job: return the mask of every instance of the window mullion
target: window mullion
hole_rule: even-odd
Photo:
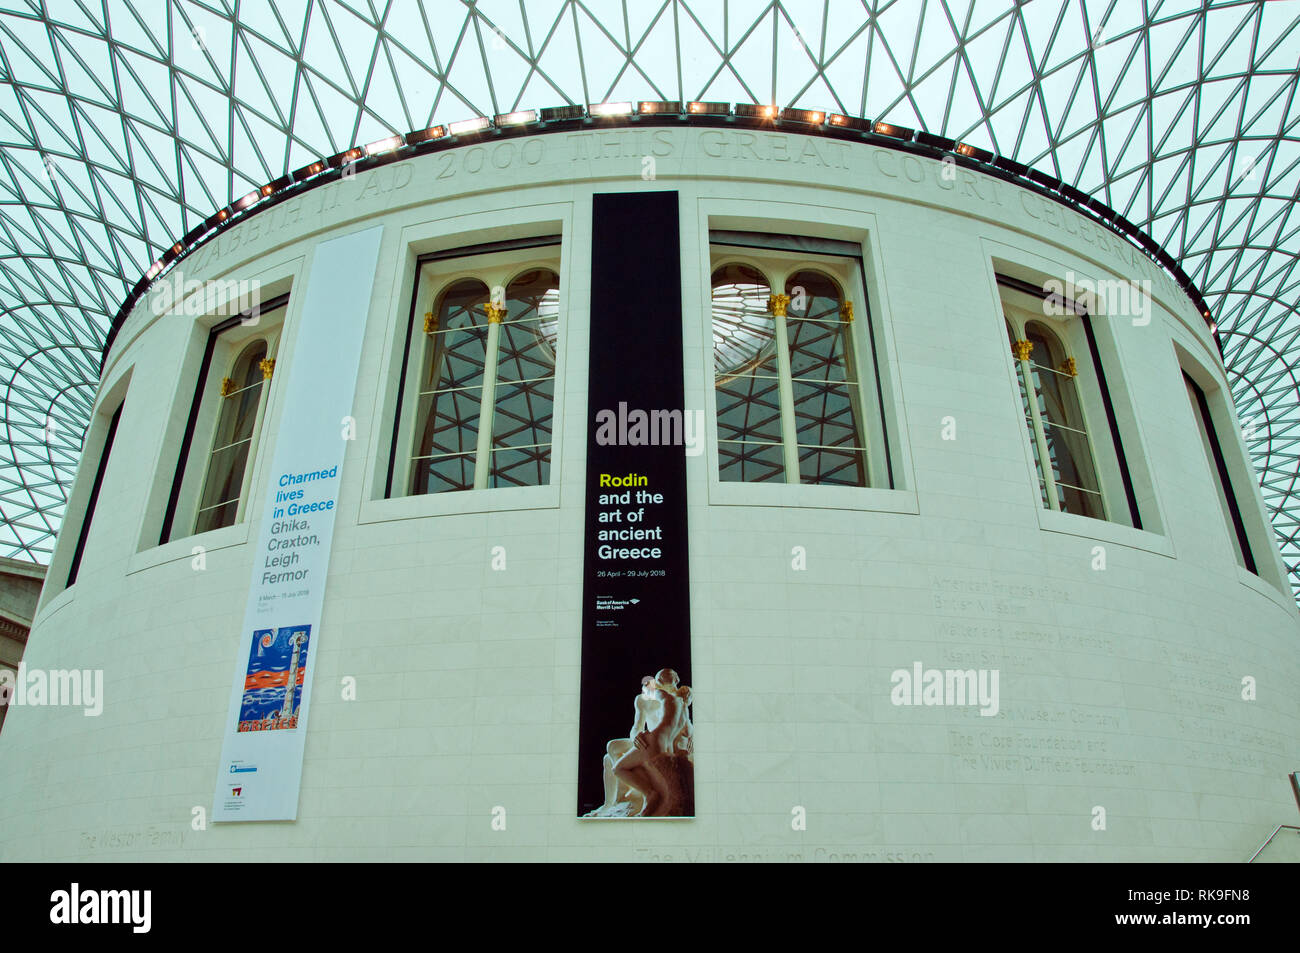
[[[778,361],[778,377],[782,432],[783,454],[786,483],[800,484],[798,448],[793,392],[791,362],[789,352],[786,310],[790,300],[788,295],[780,294],[770,296],[769,306],[774,316],[774,336]]]
[[[1031,418],[1036,443],[1038,447],[1039,469],[1045,483],[1050,509],[1061,510],[1053,472],[1049,450],[1038,406],[1037,397],[1029,354],[1033,344],[1027,341],[1016,343],[1028,345],[1017,354],[1021,377]]]
[[[260,383],[261,389],[258,395],[257,407],[254,413],[254,422],[248,440],[249,446],[248,455],[245,462],[243,478],[241,482],[235,522],[241,522],[244,517],[253,478],[255,451],[268,404],[271,379],[263,369],[264,378]],[[268,359],[271,352],[268,347]]]
[[[489,322],[484,365],[476,454],[474,489],[484,489],[488,487],[491,468],[491,452],[492,430],[501,324],[506,312],[505,305],[490,301],[485,306]]]

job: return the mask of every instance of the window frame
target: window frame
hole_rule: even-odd
[[[99,496],[111,457],[115,439],[125,404],[125,396],[118,400],[116,408],[111,415],[106,434],[100,450],[98,463],[78,532],[77,541],[70,561],[64,589],[69,589],[75,585],[96,510]]]
[[[278,353],[291,296],[286,293],[212,326],[209,330],[159,534],[158,546],[240,525],[245,520],[249,494],[270,397],[270,385],[274,378],[264,377],[240,488],[239,502],[233,523],[197,532],[198,508],[212,465],[213,445],[221,420],[221,396],[213,398],[213,388],[232,373],[240,358],[254,341],[261,339],[266,342],[266,360],[274,362]],[[202,466],[192,465],[196,438],[202,434],[205,449]],[[264,322],[264,316],[277,311],[283,312],[274,322]],[[250,329],[245,333],[227,334],[242,327]],[[185,532],[176,532],[178,526],[188,527]]]
[[[1261,576],[1237,497],[1213,420],[1212,414],[1205,391],[1181,364],[1180,371],[1191,400],[1194,419],[1220,505],[1224,511],[1225,525],[1239,566],[1254,575]]]
[[[1059,314],[1046,313],[1047,290],[999,271],[995,272],[1001,322],[1004,332],[1009,327],[1016,341],[1026,340],[1026,325],[1035,322],[1051,332],[1069,359],[1075,361],[1075,397],[1083,422],[1091,463],[1100,493],[1103,517],[1070,512],[1053,505],[1050,491],[1045,506],[1040,485],[1048,481],[1045,446],[1031,444],[1039,437],[1036,401],[1029,401],[1035,424],[1033,437],[1025,425],[1021,389],[1030,387],[1013,345],[1008,347],[1021,435],[1034,475],[1034,499],[1040,510],[1141,531],[1144,527],[1127,456],[1088,311],[1080,302],[1064,297],[1053,307]],[[1099,438],[1098,421],[1105,421],[1110,440],[1108,444]],[[1039,303],[1035,311],[1030,302]]]
[[[873,325],[866,289],[866,270],[859,247],[853,243],[819,239],[784,233],[714,231],[708,234],[705,330],[712,343],[712,305],[713,275],[728,265],[740,265],[762,274],[772,296],[786,295],[788,281],[801,272],[813,272],[828,278],[838,289],[842,304],[849,301],[855,312],[846,323],[845,375],[855,377],[853,397],[860,452],[865,453],[865,486],[830,483],[803,483],[801,476],[799,450],[810,445],[798,444],[799,428],[794,414],[793,391],[794,379],[790,364],[788,314],[774,314],[774,334],[781,416],[781,442],[785,480],[722,480],[716,384],[717,373],[712,346],[706,356],[709,388],[714,392],[711,427],[714,438],[714,478],[721,485],[799,486],[825,488],[834,486],[846,491],[895,489],[893,459]],[[874,386],[866,386],[864,371],[869,370]],[[866,325],[865,341],[860,327]]]
[[[1236,559],[1232,539],[1225,540],[1223,556],[1240,583],[1273,600],[1289,611],[1295,606],[1299,588],[1294,584],[1291,572],[1278,544],[1278,535],[1265,500],[1247,437],[1230,391],[1222,364],[1209,338],[1201,339],[1200,328],[1190,322],[1180,321],[1172,327],[1170,380],[1177,387],[1175,400],[1191,405],[1187,385],[1180,377],[1189,378],[1205,397],[1205,406],[1229,481],[1255,566],[1253,572]],[[1212,482],[1216,479],[1217,462],[1207,457],[1198,429],[1200,424],[1192,417],[1188,422],[1192,435],[1187,442],[1196,445],[1195,459],[1204,460]],[[1235,535],[1235,529],[1225,512],[1225,535]],[[1199,413],[1201,408],[1189,405],[1189,414]]]
[[[270,380],[267,364],[274,368],[275,345],[278,341],[278,332],[267,336],[255,334],[240,342],[227,342],[233,357],[228,361],[226,374],[221,380],[221,401],[216,406],[203,476],[196,486],[191,535],[195,535],[232,525],[241,521],[248,498],[251,464],[257,448]],[[253,388],[258,389],[252,424],[247,439],[248,447],[242,468],[235,515],[231,522],[203,529],[198,528],[205,512],[227,506],[231,501],[226,500],[203,507],[204,498],[216,472],[217,454],[245,441],[216,445],[231,406],[228,401]],[[253,383],[239,387],[241,378],[252,375]],[[262,354],[255,365],[249,352],[255,349]],[[240,371],[247,356],[250,363]],[[234,385],[228,392],[227,383]]]
[[[1060,335],[1062,330],[1037,317],[1025,321],[1013,307],[1005,317],[1010,335],[1021,396],[1029,423],[1043,502],[1053,511],[1073,513],[1111,521],[1112,506],[1105,492],[1093,440],[1094,428],[1081,390],[1077,362]],[[1086,467],[1095,489],[1066,483],[1057,479],[1054,468],[1044,466],[1049,455],[1048,426],[1058,429],[1068,429],[1082,437],[1083,448],[1066,447],[1072,457],[1078,457],[1077,449],[1086,450],[1086,458],[1072,460],[1077,470]],[[1038,387],[1033,385],[1034,379],[1043,380],[1046,373],[1069,379],[1070,391],[1062,391],[1062,398],[1072,401],[1072,408],[1081,419],[1073,426],[1051,418],[1050,412],[1045,413],[1037,399],[1031,399],[1030,394],[1038,395]],[[1098,517],[1091,514],[1065,509],[1061,487],[1095,496],[1102,515]],[[1040,338],[1047,353],[1047,362],[1042,362],[1032,335]],[[1062,406],[1063,415],[1069,416],[1069,410]],[[1027,343],[1029,348],[1020,350]]]
[[[496,378],[484,380],[478,423],[481,438],[485,421],[488,431],[475,448],[475,484],[468,490],[525,490],[556,485],[555,465],[558,439],[561,353],[570,322],[566,318],[562,234],[553,234],[446,249],[416,256],[410,310],[400,357],[400,369],[382,500],[390,500],[463,495],[466,491],[411,493],[413,452],[417,441],[421,374],[412,372],[427,366],[434,336],[425,332],[423,316],[438,311],[445,293],[462,281],[473,280],[486,286],[490,302],[498,285],[503,298],[512,281],[533,270],[548,270],[557,277],[559,324],[557,334],[551,416],[551,434],[547,483],[519,487],[491,486],[492,422],[496,409]],[[486,359],[493,362],[501,355],[498,329],[496,351]],[[404,491],[395,493],[400,478]]]

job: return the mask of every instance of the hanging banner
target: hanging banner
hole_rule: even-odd
[[[212,818],[216,821],[296,820],[309,703],[342,466],[348,441],[342,438],[346,419],[351,417],[360,354],[383,227],[377,227],[318,244],[304,290],[301,313],[282,392],[282,409],[277,432],[263,437],[272,444],[270,482],[259,502],[262,512],[215,793]]]
[[[595,195],[593,202],[590,347],[578,799],[578,816],[600,818],[694,816],[685,455],[700,452],[703,412],[686,412],[684,398],[678,195],[675,191]]]

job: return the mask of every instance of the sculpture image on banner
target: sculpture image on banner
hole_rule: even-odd
[[[641,693],[634,699],[634,722],[626,738],[618,738],[608,742],[603,762],[605,802],[584,816],[595,818],[644,817],[690,817],[694,816],[692,724],[689,711],[692,700],[691,687],[679,685],[679,677],[675,670],[664,668],[654,676],[643,676]]]
[[[239,732],[296,729],[304,682],[310,630],[309,624],[254,631],[246,675],[238,726]]]

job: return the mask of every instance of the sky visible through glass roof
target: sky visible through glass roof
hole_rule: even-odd
[[[0,454],[0,553],[45,562],[52,548],[90,412],[104,335],[130,288],[166,248],[209,216],[269,180],[355,145],[443,122],[565,103],[652,100],[749,102],[825,109],[915,127],[1009,156],[1095,196],[1141,227],[1170,252],[1204,293],[1218,325],[1238,411],[1293,581],[1300,579],[1300,393],[1297,389],[1300,148],[1300,2],[1248,0],[1201,3],[1152,0],[786,0],[427,0],[278,0],[274,4],[185,0],[48,0],[44,3],[0,2],[0,348],[6,443]]]

